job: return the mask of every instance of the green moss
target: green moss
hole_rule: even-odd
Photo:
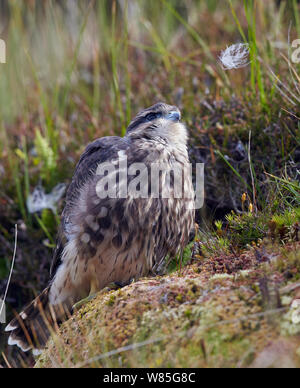
[[[107,306],[112,306],[114,305],[116,300],[116,296],[115,294],[111,294],[109,297],[109,298],[106,302]]]

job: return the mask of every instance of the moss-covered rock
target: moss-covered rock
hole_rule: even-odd
[[[277,365],[274,353],[283,344],[280,358],[282,365],[293,366],[300,366],[300,325],[299,312],[300,286],[297,282],[298,267],[300,260],[300,244],[296,242],[282,247],[268,246],[266,242],[260,247],[261,255],[257,255],[257,248],[246,251],[239,257],[234,256],[199,259],[182,270],[163,277],[143,279],[117,291],[103,291],[93,300],[73,315],[50,340],[46,349],[37,361],[36,367],[78,366],[117,367],[222,367],[269,366]],[[265,261],[260,259],[263,254]]]

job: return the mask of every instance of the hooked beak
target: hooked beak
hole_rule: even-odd
[[[168,113],[166,117],[167,119],[175,122],[179,122],[181,118],[181,116],[180,112],[176,111],[172,111]]]

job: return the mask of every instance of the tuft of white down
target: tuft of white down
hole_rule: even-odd
[[[237,69],[245,67],[249,65],[250,63],[249,58],[250,52],[250,48],[248,43],[244,44],[240,43],[229,46],[225,50],[221,52],[221,54],[219,58],[223,68],[225,70]]]

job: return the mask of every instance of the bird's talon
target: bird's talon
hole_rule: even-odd
[[[84,305],[88,303],[96,297],[98,293],[93,293],[95,294],[92,294],[85,298],[79,301],[72,306],[72,311],[77,311],[83,307]]]

